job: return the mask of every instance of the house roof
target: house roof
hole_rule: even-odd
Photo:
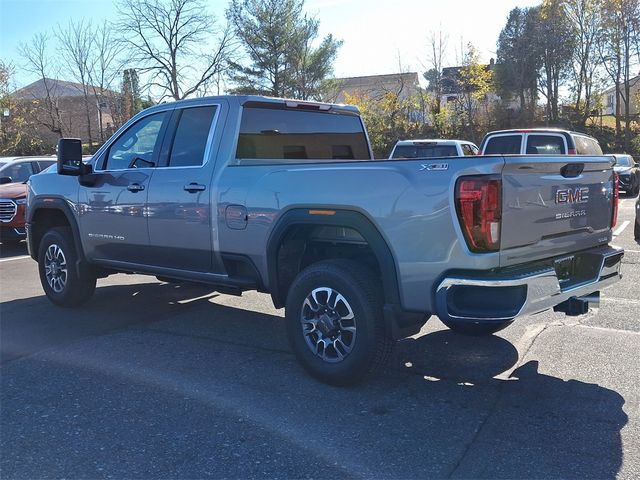
[[[83,96],[83,88],[82,84],[56,79],[44,78],[46,79],[40,79],[14,92],[12,96],[16,99],[21,99],[25,100],[46,98],[48,88],[52,96],[58,97],[79,97]],[[117,93],[106,89],[104,93],[114,94]]]
[[[401,93],[407,89],[414,89],[419,87],[419,78],[417,72],[407,72],[403,73],[377,75],[353,77],[339,78],[333,79],[337,90],[343,93],[345,92],[352,95],[356,93],[366,95],[372,98],[380,97],[389,92]]]
[[[640,83],[640,74],[636,76],[629,79],[629,83],[631,87],[635,86],[639,81]],[[615,89],[615,85],[608,88],[603,91],[602,92],[603,96],[605,94],[614,93]],[[622,82],[621,85],[622,87]]]

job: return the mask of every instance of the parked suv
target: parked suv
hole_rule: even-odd
[[[500,154],[564,155],[602,155],[602,149],[596,139],[582,133],[557,129],[538,129],[505,130],[489,132],[485,136],[479,148],[483,155]]]
[[[614,154],[615,161],[614,170],[619,175],[619,188],[635,198],[640,192],[640,167],[631,155],[621,154]]]
[[[25,229],[25,209],[27,188],[26,181],[35,174],[56,163],[55,157],[5,157],[0,159],[0,241],[4,244],[17,243],[26,238]]]
[[[403,159],[420,158],[441,157],[466,156],[477,155],[479,151],[478,147],[472,142],[461,140],[437,139],[422,139],[418,140],[401,140],[396,143],[388,159]]]

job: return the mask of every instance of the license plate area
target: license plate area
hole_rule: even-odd
[[[602,265],[603,260],[602,255],[589,253],[566,256],[555,260],[554,267],[562,291],[584,284],[597,281]]]

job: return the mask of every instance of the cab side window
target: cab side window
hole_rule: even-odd
[[[470,156],[475,155],[470,145],[466,144],[462,144],[461,147],[464,155],[466,156]]]
[[[169,167],[174,167],[197,166],[203,165],[205,161],[204,156],[211,126],[216,110],[215,106],[186,108],[181,111],[169,157]]]
[[[160,144],[159,138],[162,127],[166,117],[166,112],[162,112],[156,114],[150,115],[141,119],[134,124],[126,131],[110,146],[104,169],[109,170],[117,170],[131,168],[151,167],[155,165],[155,161]]]
[[[499,154],[520,154],[522,136],[519,133],[514,135],[503,135],[490,137],[484,149],[484,155]]]

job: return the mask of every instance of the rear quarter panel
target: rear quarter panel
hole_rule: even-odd
[[[431,293],[434,285],[446,270],[460,268],[486,270],[499,265],[499,254],[471,254],[467,248],[458,225],[453,199],[455,182],[460,175],[500,173],[503,165],[502,157],[478,157],[450,158],[444,159],[312,163],[229,166],[221,173],[217,202],[219,221],[219,247],[221,252],[244,254],[250,257],[259,269],[263,279],[267,280],[266,247],[270,234],[281,216],[290,209],[319,207],[357,211],[366,216],[379,230],[389,246],[394,257],[399,280],[402,306],[407,310],[428,312],[432,310]],[[231,230],[226,224],[223,213],[229,204],[246,205],[248,215],[247,227],[243,230]],[[448,165],[447,170],[429,170],[422,166],[443,163]]]

